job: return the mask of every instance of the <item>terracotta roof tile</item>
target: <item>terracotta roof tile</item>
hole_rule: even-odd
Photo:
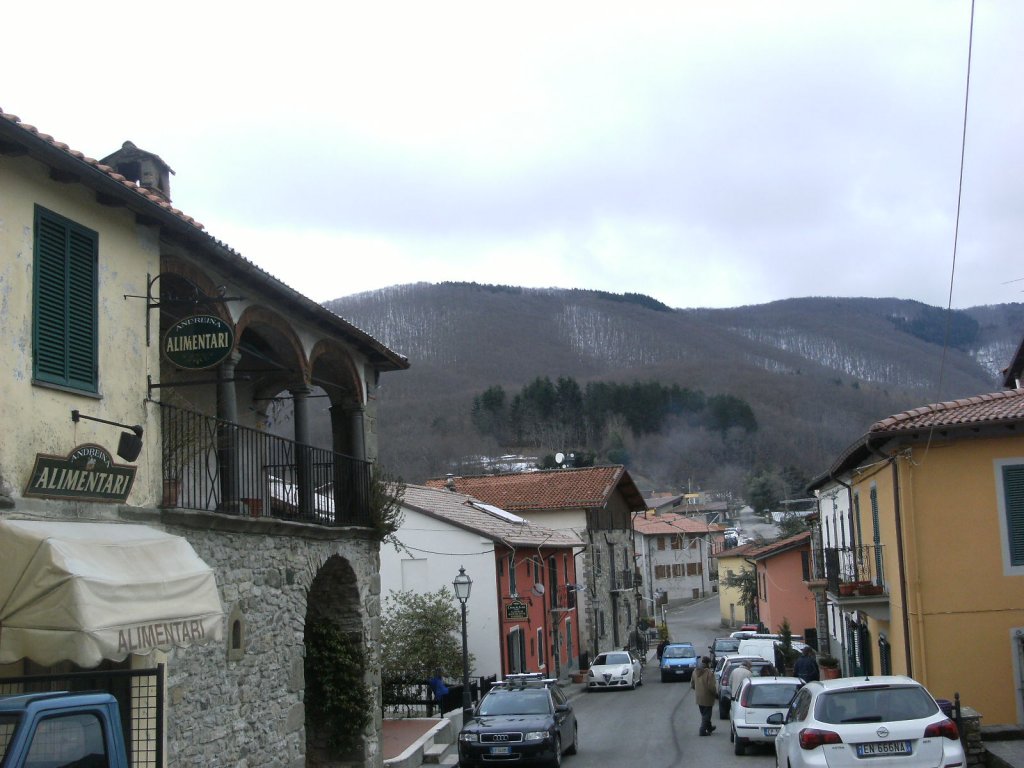
[[[575,508],[603,508],[620,483],[633,511],[643,511],[646,507],[643,500],[625,469],[620,465],[609,466],[490,475],[455,477],[451,479],[455,491],[467,494],[507,510],[549,510]],[[431,479],[426,482],[427,487],[444,488],[448,481],[444,479]]]
[[[474,531],[494,540],[518,546],[583,547],[583,542],[575,532],[548,528],[528,521],[521,523],[513,522],[474,506],[474,502],[479,503],[479,499],[449,490],[407,484],[402,505],[433,517],[443,519],[457,526]]]
[[[774,541],[752,549],[748,551],[746,556],[750,559],[763,559],[793,548],[810,541],[810,531],[805,531],[795,535]]]
[[[1017,421],[1024,419],[1024,389],[991,393],[935,404],[927,405],[890,416],[877,422],[871,426],[868,433],[894,433],[921,429],[957,426],[976,426]]]
[[[634,530],[644,535],[670,535],[680,533],[714,533],[722,531],[723,527],[679,514],[673,513],[662,513],[661,515],[646,517],[639,517],[634,520]]]

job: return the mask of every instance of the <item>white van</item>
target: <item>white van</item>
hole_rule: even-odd
[[[748,656],[757,656],[762,658],[775,666],[777,662],[775,649],[776,645],[779,641],[775,638],[766,636],[758,636],[741,639],[738,651],[739,655]]]
[[[776,648],[781,646],[781,641],[778,635],[758,635],[740,640],[738,655],[758,656],[777,666],[778,659]],[[801,652],[807,645],[794,639],[791,643],[794,651]]]

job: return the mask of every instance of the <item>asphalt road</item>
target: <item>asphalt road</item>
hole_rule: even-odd
[[[712,721],[719,729],[709,737],[698,737],[699,713],[689,683],[677,682],[661,683],[653,651],[645,668],[644,685],[633,691],[605,691],[581,694],[573,699],[579,722],[579,754],[565,758],[565,768],[607,768],[611,766],[642,766],[646,768],[678,768],[682,766],[744,766],[748,768],[769,768],[774,765],[774,755],[770,747],[750,748],[746,757],[735,756],[729,738],[729,722],[719,720],[716,707]],[[720,627],[718,602],[716,597],[669,611],[668,622],[672,640],[692,642],[699,653],[704,654],[715,636],[729,633]]]

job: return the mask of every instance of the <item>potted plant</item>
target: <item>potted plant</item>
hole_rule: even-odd
[[[174,507],[179,505],[182,480],[185,473],[194,471],[204,452],[203,428],[204,420],[197,414],[177,409],[172,418],[164,418],[161,431],[163,479],[163,494],[161,506]]]
[[[840,677],[839,660],[834,656],[830,654],[822,654],[818,656],[817,661],[820,671],[821,679],[834,679]]]

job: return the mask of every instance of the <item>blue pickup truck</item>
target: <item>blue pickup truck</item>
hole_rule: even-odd
[[[0,764],[5,768],[129,768],[117,700],[112,695],[98,692],[82,693],[57,692],[14,695],[0,697]]]

